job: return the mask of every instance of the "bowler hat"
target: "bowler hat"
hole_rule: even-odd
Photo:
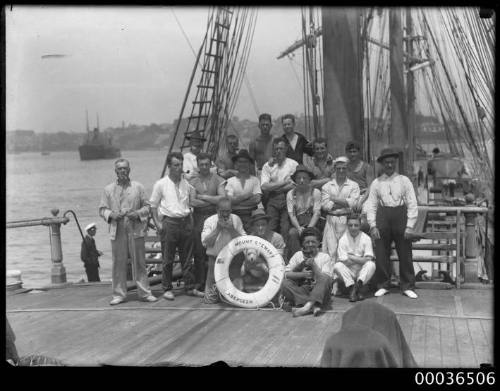
[[[254,224],[257,221],[262,219],[266,219],[268,221],[272,218],[264,211],[265,210],[260,208],[255,210],[251,213],[251,214],[250,224]]]
[[[238,159],[243,158],[249,160],[252,165],[254,162],[247,149],[240,149],[237,153],[236,155],[235,155],[231,158],[234,164]]]
[[[188,140],[192,140],[197,139],[203,141],[207,141],[205,140],[207,139],[202,136],[200,131],[197,130],[193,132],[189,135],[187,135],[184,137]]]
[[[393,157],[398,158],[399,156],[399,150],[398,152],[395,148],[389,147],[388,148],[384,148],[381,152],[379,157],[377,158],[377,162],[381,163],[383,160],[384,159],[388,157]]]
[[[314,179],[314,175],[306,166],[302,165],[298,165],[295,171],[291,177],[293,181],[295,181],[296,175],[300,172],[304,172],[308,174],[311,180]]]

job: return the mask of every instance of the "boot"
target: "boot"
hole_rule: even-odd
[[[358,280],[357,283],[357,292],[358,300],[363,300],[365,298],[363,294],[362,295],[363,282],[362,280]]]
[[[358,299],[357,285],[356,283],[352,285],[350,290],[349,301],[352,302],[356,302]]]

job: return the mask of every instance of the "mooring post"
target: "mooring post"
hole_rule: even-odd
[[[66,275],[66,271],[64,266],[62,262],[63,258],[60,229],[61,223],[59,222],[57,223],[50,223],[49,228],[51,251],[52,266],[51,271],[51,280],[52,284],[59,284],[67,282]],[[59,209],[55,208],[50,211],[55,218],[59,212]]]

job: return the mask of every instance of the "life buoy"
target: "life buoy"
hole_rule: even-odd
[[[236,237],[228,243],[220,252],[215,261],[214,274],[217,288],[224,298],[230,303],[240,307],[249,308],[258,308],[267,304],[278,292],[281,286],[285,272],[285,265],[282,257],[271,243],[259,237],[250,235]],[[249,249],[253,249],[259,251],[266,261],[269,269],[269,276],[267,281],[263,288],[256,292],[250,293],[243,292],[237,289],[232,282],[229,276],[229,266],[236,254]]]

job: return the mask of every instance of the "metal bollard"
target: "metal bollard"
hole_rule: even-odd
[[[51,272],[51,280],[52,284],[61,284],[67,282],[66,275],[66,271],[62,261],[63,261],[63,257],[61,240],[61,236],[60,229],[61,223],[49,223],[49,229],[51,252],[52,265]],[[55,218],[59,212],[59,209],[55,208],[50,211]]]

